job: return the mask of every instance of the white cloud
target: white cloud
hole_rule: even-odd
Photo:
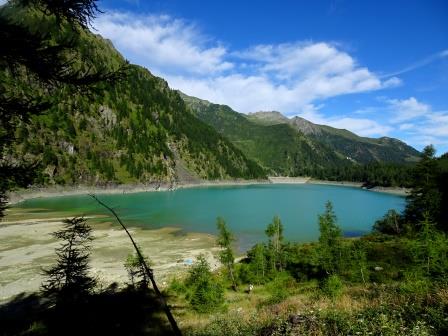
[[[418,101],[414,96],[406,99],[385,99],[384,101],[388,104],[386,108],[392,115],[391,124],[397,124],[398,129],[405,135],[407,141],[414,145],[429,144],[441,145],[448,146],[448,111],[433,111],[431,105]]]
[[[344,116],[340,117],[327,117],[318,111],[323,106],[317,107],[311,105],[307,105],[302,113],[297,115],[314,123],[327,125],[331,125],[332,127],[349,130],[361,136],[384,136],[389,134],[393,128],[389,126],[381,124],[373,120],[365,118],[356,118]]]
[[[224,47],[217,45],[210,47],[206,47],[206,39],[198,33],[194,26],[183,21],[165,15],[153,16],[138,16],[127,13],[112,12],[101,16],[95,20],[95,27],[103,36],[112,40],[115,46],[133,61],[137,61],[153,70],[159,71],[163,73],[172,73],[181,72],[201,74],[217,73],[232,68],[233,64],[223,59],[227,52]]]
[[[382,76],[383,78],[386,77],[395,76],[403,74],[417,69],[425,66],[438,60],[448,57],[448,49],[435,53],[408,66],[398,71]]]
[[[256,45],[244,50],[231,51],[211,39],[206,39],[193,24],[167,16],[149,16],[113,12],[100,16],[95,22],[95,26],[102,35],[112,40],[116,47],[131,61],[145,66],[155,73],[167,79],[170,86],[193,96],[228,105],[240,112],[250,112],[260,110],[276,110],[299,113],[308,105],[327,98],[342,95],[382,89],[399,85],[401,81],[396,77],[383,81],[366,67],[358,65],[354,58],[334,45],[323,42],[309,42],[287,43],[276,45]]]
[[[392,121],[395,122],[401,122],[409,120],[429,114],[432,108],[428,105],[420,102],[414,97],[409,97],[411,98],[401,100],[395,99],[388,100],[389,106],[393,114]]]
[[[403,123],[405,124],[400,124],[399,126],[399,130],[405,131],[406,130],[410,130],[415,128],[415,125],[411,123]]]

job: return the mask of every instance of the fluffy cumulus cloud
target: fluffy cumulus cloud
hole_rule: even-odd
[[[203,75],[216,74],[233,67],[232,63],[225,61],[226,49],[218,45],[207,47],[207,40],[199,34],[193,25],[188,25],[184,21],[164,15],[156,16],[138,16],[127,13],[112,12],[101,16],[95,21],[95,27],[102,35],[112,40],[115,46],[133,61],[163,73],[183,72]]]
[[[388,100],[390,107],[394,114],[393,119],[394,122],[401,122],[409,120],[426,115],[431,112],[431,107],[428,105],[420,102],[414,97],[409,97],[411,98],[401,100],[397,99],[392,99]]]
[[[413,96],[406,99],[386,99],[385,111],[391,116],[390,120],[390,124],[399,129],[407,140],[414,145],[425,145],[429,144],[440,145],[444,149],[448,144],[448,111],[434,111],[431,105],[421,102]]]
[[[386,135],[391,132],[393,128],[391,126],[380,124],[379,122],[365,118],[355,118],[347,116],[327,117],[318,111],[322,106],[315,107],[314,105],[310,104],[303,109],[303,112],[297,115],[314,123],[319,124],[330,125],[337,128],[349,130],[359,135],[369,137],[371,136]]]
[[[402,84],[396,76],[383,81],[367,68],[359,65],[354,58],[334,45],[323,42],[307,42],[273,45],[257,45],[244,50],[229,50],[221,44],[203,35],[193,24],[167,16],[149,16],[113,12],[101,16],[95,21],[95,26],[102,35],[112,40],[116,47],[121,51],[133,62],[147,66],[150,70],[167,79],[171,87],[178,89],[188,94],[219,103],[228,104],[236,110],[243,112],[262,110],[279,110],[286,113],[299,113],[308,105],[327,98],[346,94],[376,90]]]

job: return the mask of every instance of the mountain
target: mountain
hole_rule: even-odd
[[[282,115],[278,112],[257,112],[248,115],[248,118],[253,121],[264,125],[285,123],[290,125],[307,136],[315,140],[327,145],[336,152],[358,163],[365,164],[375,162],[383,162],[404,163],[417,161],[419,156],[419,152],[405,143],[397,139],[386,137],[382,137],[377,139],[359,136],[347,130],[334,128],[326,125],[319,125],[297,116],[290,119]]]
[[[274,174],[296,175],[311,174],[317,170],[349,167],[356,165],[383,163],[403,164],[417,160],[419,152],[399,140],[390,138],[382,138],[376,139],[361,137],[349,131],[312,123],[300,117],[288,118],[276,111],[252,113],[248,115],[236,112],[226,105],[213,104],[207,101],[181,94],[182,98],[198,117],[230,140],[250,158],[254,160]]]
[[[201,179],[262,178],[266,176],[264,169],[248,158],[231,142],[193,114],[176,91],[170,89],[166,81],[153,75],[145,68],[135,65],[129,65],[122,80],[101,82],[88,90],[66,85],[51,88],[51,94],[43,92],[43,96],[51,100],[51,106],[45,113],[33,116],[29,121],[19,124],[15,136],[15,142],[4,157],[14,164],[23,158],[27,161],[40,163],[36,184],[84,184],[173,182],[178,181],[195,181]],[[95,68],[112,69],[124,59],[114,48],[111,42],[87,31],[82,31],[79,44],[79,52],[95,59]],[[38,86],[26,72],[19,69],[13,78],[6,70],[0,70],[3,89],[12,92]],[[42,17],[41,21],[22,13],[23,25],[35,30],[36,21],[48,26],[54,23],[51,18]],[[56,30],[60,34],[64,34],[63,30]]]
[[[228,139],[251,159],[255,160],[272,174],[289,175],[306,175],[317,169],[349,165],[351,164],[349,160],[333,151],[326,145],[311,139],[304,134],[291,127],[288,123],[271,123],[265,124],[252,121],[249,117],[244,114],[236,112],[226,105],[215,104],[182,94],[182,97],[198,118],[212,127]]]

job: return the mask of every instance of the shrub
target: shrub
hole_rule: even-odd
[[[287,298],[290,293],[291,289],[293,289],[295,285],[295,281],[290,274],[286,272],[282,272],[277,274],[275,278],[268,284],[265,286],[270,294],[268,301],[269,304],[279,303]]]
[[[332,299],[335,299],[341,295],[343,290],[343,284],[339,276],[335,275],[331,275],[325,280],[323,284],[322,289],[325,295]]]
[[[189,275],[186,281],[186,285],[189,291],[187,298],[193,309],[201,313],[205,313],[215,311],[223,305],[224,301],[224,289],[221,283],[216,280],[211,272],[210,267],[204,256],[200,255],[195,263],[190,270]]]

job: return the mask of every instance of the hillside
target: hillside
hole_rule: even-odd
[[[213,104],[209,102],[181,94],[185,101],[194,112],[197,117],[215,129],[230,140],[250,158],[256,161],[268,170],[271,174],[288,175],[308,175],[317,169],[346,166],[352,163],[344,157],[336,153],[326,145],[309,138],[286,123],[258,123],[254,122],[244,114],[236,112],[226,105]]]
[[[201,120],[212,126],[220,133],[227,137],[238,147],[251,158],[268,168],[279,174],[302,174],[307,171],[307,167],[314,167],[327,168],[380,163],[391,164],[404,164],[417,161],[419,152],[399,140],[385,137],[377,139],[361,137],[349,131],[312,123],[300,117],[294,117],[290,119],[275,111],[251,113],[247,115],[234,111],[228,106],[215,104],[202,100],[182,95],[185,101]]]
[[[297,116],[290,118],[284,116],[278,112],[256,112],[248,115],[249,119],[254,122],[265,125],[288,124],[309,137],[327,145],[335,151],[343,156],[350,158],[358,163],[365,164],[373,162],[390,162],[397,163],[416,162],[420,153],[410,146],[397,139],[387,137],[373,138],[361,137],[347,130],[334,128],[326,125],[319,125]]]
[[[37,184],[84,184],[173,182],[185,180],[243,178],[249,179],[266,177],[264,170],[254,162],[247,159],[243,153],[225,138],[192,114],[176,91],[171,90],[164,80],[153,75],[148,70],[136,65],[129,65],[122,80],[113,82],[103,82],[86,91],[63,85],[51,93],[51,107],[43,114],[32,117],[30,122],[19,124],[14,145],[8,149],[7,158],[11,163],[24,159],[29,162],[39,162]],[[117,63],[123,62],[123,58],[108,41],[99,36],[83,31],[79,45],[79,53],[94,56],[97,67],[114,69]],[[23,71],[20,76],[13,77],[5,71],[1,71],[5,90],[13,90],[27,87],[33,80]],[[52,24],[48,18],[39,18],[38,23],[44,25]],[[35,24],[36,18],[31,19],[32,14],[20,13],[26,18],[30,14],[29,27]]]

